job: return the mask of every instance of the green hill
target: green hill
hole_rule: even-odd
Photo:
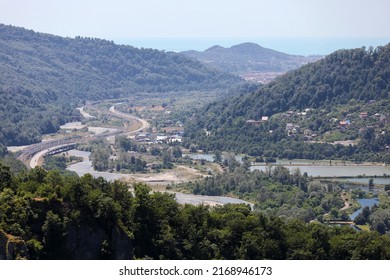
[[[225,90],[241,80],[237,77],[208,68],[199,62],[179,54],[162,52],[150,49],[139,49],[122,45],[117,45],[109,41],[92,38],[65,38],[10,26],[0,25],[0,109],[0,143],[11,145],[26,144],[39,140],[41,133],[53,132],[58,129],[58,125],[75,117],[74,108],[83,101],[116,98],[144,92],[156,92],[196,90]]]
[[[231,99],[209,105],[187,126],[187,134],[193,143],[206,150],[230,150],[247,153],[257,156],[299,158],[353,158],[357,160],[376,160],[390,162],[388,153],[384,153],[390,144],[389,121],[390,104],[389,100],[390,88],[390,44],[383,47],[365,49],[341,50],[334,53],[317,62],[306,65],[297,70],[288,73],[255,92],[244,94]],[[335,145],[335,140],[351,140],[354,144],[345,146]],[[260,121],[264,115],[268,120]],[[323,143],[331,141],[333,145]]]

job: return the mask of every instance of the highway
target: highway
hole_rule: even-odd
[[[136,133],[150,127],[148,122],[133,115],[123,113],[115,109],[115,105],[109,109],[110,114],[122,119],[130,121],[135,121],[141,123],[140,127],[134,130],[128,131],[120,130],[113,132],[109,132],[89,137],[81,138],[66,138],[48,141],[35,144],[31,145],[24,149],[18,159],[26,163],[31,158],[28,165],[32,168],[34,168],[40,164],[40,158],[44,156],[48,153],[57,150],[63,150],[69,146],[73,146],[79,143],[83,143],[91,141],[100,138],[109,138],[121,134],[127,135]]]
[[[126,133],[127,134],[131,134],[139,132],[146,129],[150,127],[150,124],[146,121],[136,116],[129,114],[124,113],[119,111],[115,109],[115,105],[109,108],[109,110],[113,115],[122,119],[133,121],[135,121],[141,123],[141,127],[137,129]]]

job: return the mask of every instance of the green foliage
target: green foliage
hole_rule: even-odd
[[[227,150],[259,157],[300,158],[314,159],[349,158],[358,161],[368,160],[385,162],[389,160],[388,155],[382,152],[390,143],[390,134],[381,132],[389,129],[388,113],[390,109],[389,105],[390,79],[389,72],[390,44],[373,50],[358,49],[338,51],[317,62],[306,65],[297,70],[289,72],[268,85],[262,87],[256,91],[244,94],[238,94],[233,98],[219,100],[207,106],[190,119],[186,125],[186,134],[189,143],[208,151]],[[357,146],[345,146],[320,143],[325,140],[347,140],[357,140]],[[293,132],[288,132],[286,128],[287,123],[300,126]],[[349,119],[353,121],[347,127],[341,128],[338,122]],[[268,121],[253,123],[246,121],[253,120],[261,120],[262,116],[269,116]],[[361,117],[360,113],[366,111],[370,114],[368,118]],[[319,140],[318,144],[309,141],[313,134],[317,134],[313,140]],[[309,111],[302,113],[308,107]]]
[[[340,188],[332,183],[323,184],[317,181],[314,181],[305,174],[301,174],[300,170],[298,169],[291,173],[284,166],[269,167],[266,172],[256,170],[251,172],[238,164],[233,169],[229,167],[224,173],[193,182],[183,183],[176,186],[177,187],[186,189],[195,194],[208,195],[222,195],[227,196],[231,195],[251,201],[255,204],[255,209],[269,215],[281,216],[289,219],[293,218],[308,222],[322,216],[324,214],[332,211],[335,217],[339,216],[339,210],[344,204],[343,200],[339,197]]]
[[[22,145],[40,141],[42,134],[56,132],[62,123],[81,118],[75,108],[87,100],[95,100],[119,98],[142,92],[161,92],[183,90],[210,90],[214,89],[225,90],[241,80],[237,77],[208,68],[199,62],[190,59],[180,54],[170,53],[149,49],[137,49],[129,46],[117,45],[112,42],[103,40],[77,37],[76,39],[64,38],[0,24],[0,70],[2,74],[0,78],[0,143],[8,145]]]
[[[4,166],[2,162],[0,162],[0,191],[7,187],[9,188],[11,186],[12,176],[10,169],[11,168],[5,165]]]
[[[26,173],[11,177],[11,183],[17,186],[15,191],[7,187],[0,191],[0,227],[5,233],[18,236],[26,242],[29,256],[33,259],[103,259],[126,258],[167,259],[390,259],[390,237],[376,232],[359,232],[347,227],[330,227],[315,223],[304,223],[295,219],[285,219],[251,210],[248,205],[228,205],[212,207],[203,205],[178,205],[173,194],[154,192],[146,185],[137,183],[133,185],[134,194],[128,190],[130,186],[117,181],[110,183],[101,178],[94,179],[90,174],[82,177],[64,177],[55,171],[43,172],[39,168]],[[273,181],[277,178],[288,181],[294,179],[284,176],[284,170],[279,170],[274,173],[275,178],[256,173],[256,178],[266,185],[269,183],[273,193],[281,192],[282,188]],[[309,184],[308,191],[320,193],[322,184]],[[377,216],[389,220],[384,213],[377,212]],[[371,214],[370,219],[378,219]],[[128,252],[124,256],[121,252]]]
[[[136,151],[138,150],[138,146],[131,140],[125,136],[117,136],[115,139],[115,144],[117,148],[122,149],[126,152],[131,151]]]
[[[63,156],[51,156],[49,157],[45,157],[44,166],[43,164],[44,169],[49,170],[65,170],[67,166],[67,161],[65,157]]]

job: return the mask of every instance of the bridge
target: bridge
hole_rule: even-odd
[[[324,222],[324,223],[329,224],[333,224],[348,225],[355,225],[354,221],[350,220],[345,221],[339,220],[327,220],[325,221]]]
[[[32,145],[31,145],[23,150],[21,155],[17,158],[20,160],[24,162],[25,162],[38,152],[49,149],[55,147],[65,146],[68,145],[73,144],[78,142],[76,139],[78,138],[63,138],[65,139],[53,140],[39,143]]]
[[[47,156],[58,154],[72,149],[76,148],[77,144],[78,143],[71,143],[64,145],[48,149],[48,152],[44,155]]]
[[[48,155],[52,155],[56,154],[75,148],[79,144],[88,142],[97,139],[101,138],[105,138],[117,135],[123,133],[123,130],[117,130],[119,131],[109,132],[103,133],[98,135],[81,138],[82,137],[65,138],[56,140],[52,140],[34,144],[24,149],[18,159],[27,164],[30,159],[29,167],[33,168],[37,166],[40,158]]]
[[[57,154],[74,148],[80,143],[84,143],[95,140],[101,138],[107,138],[118,135],[123,134],[133,134],[149,127],[149,123],[144,120],[137,117],[129,114],[123,113],[115,109],[115,106],[112,106],[108,111],[109,114],[125,120],[131,120],[140,123],[140,125],[138,128],[131,131],[118,130],[111,132],[107,132],[100,134],[92,136],[82,137],[71,137],[54,140],[47,141],[31,145],[23,150],[21,155],[17,158],[26,164],[30,161],[30,167],[35,168],[33,167],[37,166],[40,158],[49,155]]]

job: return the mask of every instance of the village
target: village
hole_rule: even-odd
[[[341,109],[331,114],[323,110],[318,110],[311,108],[307,108],[302,111],[294,111],[290,110],[286,112],[269,116],[262,116],[259,120],[251,119],[247,120],[245,124],[256,126],[264,125],[268,122],[275,122],[284,123],[285,131],[288,137],[295,138],[298,140],[312,142],[336,144],[340,144],[346,146],[353,145],[357,145],[360,138],[364,137],[366,132],[373,133],[374,137],[388,133],[390,121],[390,116],[383,111],[377,111],[372,110],[368,111],[353,112],[353,110],[348,111]],[[379,148],[382,150],[389,150],[390,146],[386,145]],[[375,104],[375,101],[370,101],[367,107],[372,104]],[[269,133],[273,133],[273,130],[269,130]]]

